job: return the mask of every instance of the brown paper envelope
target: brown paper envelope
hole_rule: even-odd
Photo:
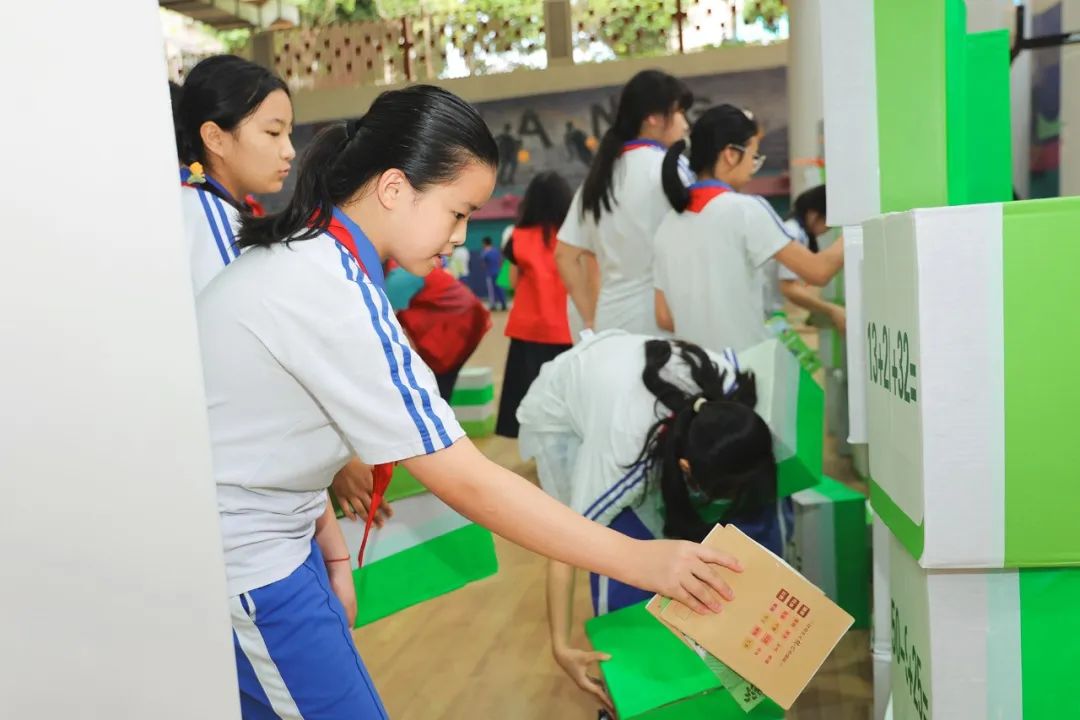
[[[853,622],[853,618],[825,596],[821,591],[778,558],[731,525],[714,529],[702,544],[727,552],[740,560],[744,572],[738,573],[722,568],[717,570],[734,590],[735,600],[725,604],[720,614],[699,615],[675,600],[660,610],[661,620],[683,632],[784,708],[789,709]],[[660,608],[663,604],[655,600],[649,604]]]

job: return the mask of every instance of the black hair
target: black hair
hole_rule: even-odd
[[[254,112],[271,93],[280,90],[289,93],[288,87],[281,78],[262,66],[232,55],[217,55],[202,60],[189,72],[177,100],[174,95],[174,122],[176,126],[178,153],[181,161],[186,164],[197,162],[206,164],[207,158],[200,132],[203,123],[213,122],[226,131],[232,131]]]
[[[347,201],[370,181],[390,169],[396,168],[402,171],[414,189],[421,192],[430,186],[452,181],[468,163],[477,161],[493,168],[497,167],[498,149],[490,131],[474,108],[452,93],[429,84],[381,93],[363,118],[330,125],[318,133],[305,152],[290,201],[283,211],[260,218],[245,218],[238,239],[239,247],[267,246],[280,242],[305,240],[317,236],[329,226],[334,206]]]
[[[598,221],[603,210],[610,212],[615,201],[612,192],[612,179],[615,163],[621,153],[623,144],[634,139],[639,135],[642,124],[651,115],[658,114],[669,115],[675,110],[686,112],[693,104],[693,94],[682,81],[666,73],[656,70],[645,70],[635,75],[624,87],[621,93],[614,122],[602,137],[582,188],[582,216],[591,213]]]
[[[178,151],[177,153],[180,164],[184,164],[183,158],[180,155],[179,149],[181,140],[179,133],[180,125],[178,119],[178,113],[180,100],[182,96],[182,87],[176,82],[169,80],[168,82],[174,131],[174,135]]]
[[[518,216],[514,225],[521,227],[541,227],[545,245],[550,247],[560,226],[564,221],[573,198],[573,191],[568,182],[557,172],[543,172],[534,176],[527,188],[518,209]]]
[[[710,500],[730,500],[724,521],[738,520],[775,502],[777,491],[777,468],[770,429],[754,409],[757,401],[755,378],[751,373],[736,372],[734,388],[727,394],[724,388],[726,376],[701,347],[682,341],[650,340],[645,343],[646,364],[642,377],[644,384],[670,413],[651,427],[636,463],[646,463],[646,473],[657,473],[665,509],[664,532],[665,536],[700,542],[712,527],[699,516],[690,498],[688,482],[692,483]],[[689,369],[692,381],[701,391],[692,395],[660,376],[675,349]],[[680,459],[688,460],[690,472],[688,478],[680,466]]]
[[[795,200],[792,215],[797,221],[809,240],[809,249],[813,252],[818,252],[819,247],[817,236],[809,229],[807,218],[810,211],[816,211],[823,219],[827,216],[826,207],[826,185],[820,185],[803,192]]]
[[[481,241],[483,245],[493,245],[493,241],[491,237],[489,236],[485,236]]]
[[[711,174],[719,156],[730,145],[745,146],[759,131],[759,125],[750,113],[731,105],[724,104],[707,109],[694,124],[690,136],[690,169],[699,176]],[[690,203],[689,189],[684,185],[679,173],[678,161],[686,146],[685,142],[681,141],[674,144],[668,151],[664,159],[662,174],[663,189],[672,207],[678,212],[683,213]]]

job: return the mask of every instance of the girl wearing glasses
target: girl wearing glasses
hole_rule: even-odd
[[[730,348],[743,350],[767,339],[764,302],[765,266],[771,258],[817,287],[826,284],[843,266],[843,242],[839,242],[817,255],[802,245],[764,199],[739,192],[764,163],[764,156],[758,153],[761,131],[752,114],[729,104],[707,109],[691,130],[690,168],[699,179],[688,187],[680,177],[679,162],[686,143],[679,141],[666,152],[661,180],[671,208],[655,235],[654,274],[656,323],[681,338],[717,352]]]

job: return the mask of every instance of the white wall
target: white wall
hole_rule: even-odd
[[[0,471],[6,492],[0,507],[0,545],[4,554],[0,602],[0,716],[13,718],[226,719],[239,716],[236,683],[187,260],[181,243],[176,166],[157,6],[152,0],[37,0],[16,5],[5,14],[12,31],[0,47],[0,64],[5,68],[0,133],[5,140],[0,181],[4,253],[0,265]]]
[[[1005,28],[1012,29],[1015,24],[1015,7],[1014,0],[966,0],[967,18],[967,30],[971,33],[988,31]]]

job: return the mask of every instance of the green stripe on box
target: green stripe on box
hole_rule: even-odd
[[[496,422],[496,416],[493,415],[484,420],[478,421],[460,421],[460,425],[468,437],[473,438],[479,438],[488,437],[494,434]]]
[[[868,481],[870,489],[870,500],[874,511],[889,528],[893,534],[916,560],[921,559],[925,545],[925,529],[923,524],[916,525],[899,507],[879,485],[870,477]]]
[[[1080,571],[1072,569],[1026,569],[1020,571],[1019,584],[1020,588],[1022,661],[1021,666],[1023,709],[1023,720],[1047,720],[1075,716],[1075,684],[1077,669],[1080,665],[1080,613],[1076,612],[1075,599],[1080,597]],[[1070,705],[1074,711],[1066,711]]]
[[[357,628],[410,607],[460,588],[467,584],[495,574],[499,570],[492,534],[481,526],[470,524],[356,570],[353,574],[358,602]]]
[[[864,629],[870,626],[870,559],[866,529],[866,498],[861,494],[828,477],[823,477],[822,482],[814,489],[833,500],[834,544],[836,575],[836,602],[854,618],[854,629]]]
[[[970,139],[968,133],[967,69],[966,34],[967,14],[964,0],[945,0],[943,4],[945,13],[944,44],[945,59],[944,72],[946,108],[946,129],[947,137],[946,156],[948,169],[947,182],[947,204],[962,204],[967,194],[968,166]]]
[[[611,655],[612,659],[600,665],[620,720],[696,720],[705,717],[715,720],[778,720],[784,717],[783,711],[772,702],[766,701],[746,714],[722,685],[719,679],[693,651],[645,610],[643,603],[587,620],[586,632],[594,648]]]
[[[795,455],[778,463],[777,472],[779,497],[783,497],[813,486],[819,482],[822,470],[824,427],[824,393],[822,389],[804,369],[799,374],[797,396],[796,441]]]
[[[463,389],[455,388],[450,403],[452,407],[463,406],[482,405],[494,401],[494,389],[493,385],[488,385],[487,387],[472,389],[467,388]]]
[[[1080,243],[1076,238],[1080,215],[1080,198],[1062,198],[1003,205],[1003,246],[1005,406],[1005,566],[1075,564],[1080,551],[1080,535],[1077,531],[1076,512],[1080,504],[1080,483],[1077,479],[1077,410],[1080,406],[1080,385],[1073,380],[1080,351],[1080,336],[1061,312],[1062,299],[1075,284],[1075,268],[1080,265]]]
[[[904,211],[919,207],[934,207],[948,205],[945,64],[946,21],[945,3],[940,0],[876,0],[874,5],[876,77],[878,113],[881,213]]]
[[[963,181],[964,193],[951,204],[967,204],[1011,201],[1013,196],[1012,134],[1009,33],[1006,29],[966,35],[966,139],[965,148],[967,155],[963,166],[950,166],[950,175],[960,172],[965,175]]]
[[[857,491],[828,476],[822,476],[821,482],[811,489],[826,498],[834,502],[848,502],[861,500],[865,500],[865,496]],[[865,508],[861,511],[865,514]]]

